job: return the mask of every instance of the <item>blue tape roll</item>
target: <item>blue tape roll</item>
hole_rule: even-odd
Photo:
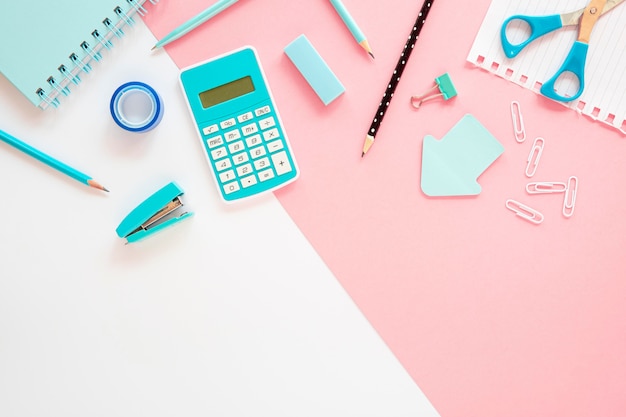
[[[148,85],[141,82],[133,81],[124,84],[117,88],[111,99],[110,106],[111,116],[118,126],[128,131],[141,133],[146,132],[154,128],[161,121],[163,110],[162,102],[156,91]]]

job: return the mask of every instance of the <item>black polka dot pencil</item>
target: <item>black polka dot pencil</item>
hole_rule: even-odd
[[[375,141],[375,137],[383,119],[386,111],[390,103],[412,51],[418,38],[434,0],[426,0],[423,4],[414,25],[391,77],[377,111],[370,126],[363,146],[362,157],[367,153]]]

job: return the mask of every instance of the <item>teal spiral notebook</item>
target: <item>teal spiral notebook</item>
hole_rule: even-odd
[[[114,46],[115,38],[123,36],[127,27],[135,22],[133,15],[147,13],[143,5],[146,0],[11,0],[4,3],[0,15],[0,72],[35,105],[45,109],[51,106],[58,107],[62,96],[69,95],[75,85],[80,83],[84,74],[91,72],[94,64],[104,58],[102,53]],[[152,4],[159,0],[150,0]]]

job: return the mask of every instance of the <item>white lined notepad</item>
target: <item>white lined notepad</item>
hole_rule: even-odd
[[[517,57],[509,59],[504,54],[500,39],[500,29],[505,19],[515,14],[534,15],[559,14],[583,8],[588,4],[588,0],[560,0],[547,2],[543,0],[493,0],[490,6],[468,56],[468,61],[501,77],[538,93],[542,83],[550,79],[560,67],[577,37],[577,27],[566,27],[546,35],[529,44]],[[590,42],[585,74],[585,88],[582,94],[577,100],[562,104],[585,115],[614,127],[626,135],[626,4],[621,4],[600,18],[593,31]],[[512,43],[521,39],[511,38]]]

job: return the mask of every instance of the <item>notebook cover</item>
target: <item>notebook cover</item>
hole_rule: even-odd
[[[48,84],[47,80],[51,75],[59,82],[63,81],[63,85],[71,84],[68,80],[64,80],[57,68],[63,64],[70,70],[76,68],[69,58],[70,54],[75,53],[86,63],[92,58],[82,50],[81,43],[86,40],[93,49],[99,45],[97,41],[91,34],[96,29],[102,33],[109,33],[102,21],[107,17],[115,24],[123,23],[113,10],[119,5],[130,17],[135,10],[124,0],[100,0],[96,1],[64,0],[49,1],[45,0],[24,1],[13,0],[3,4],[0,16],[0,72],[12,83],[36,106],[42,101],[36,92],[40,87],[47,93],[56,95],[54,88]],[[145,0],[135,0],[136,5],[143,4]]]

